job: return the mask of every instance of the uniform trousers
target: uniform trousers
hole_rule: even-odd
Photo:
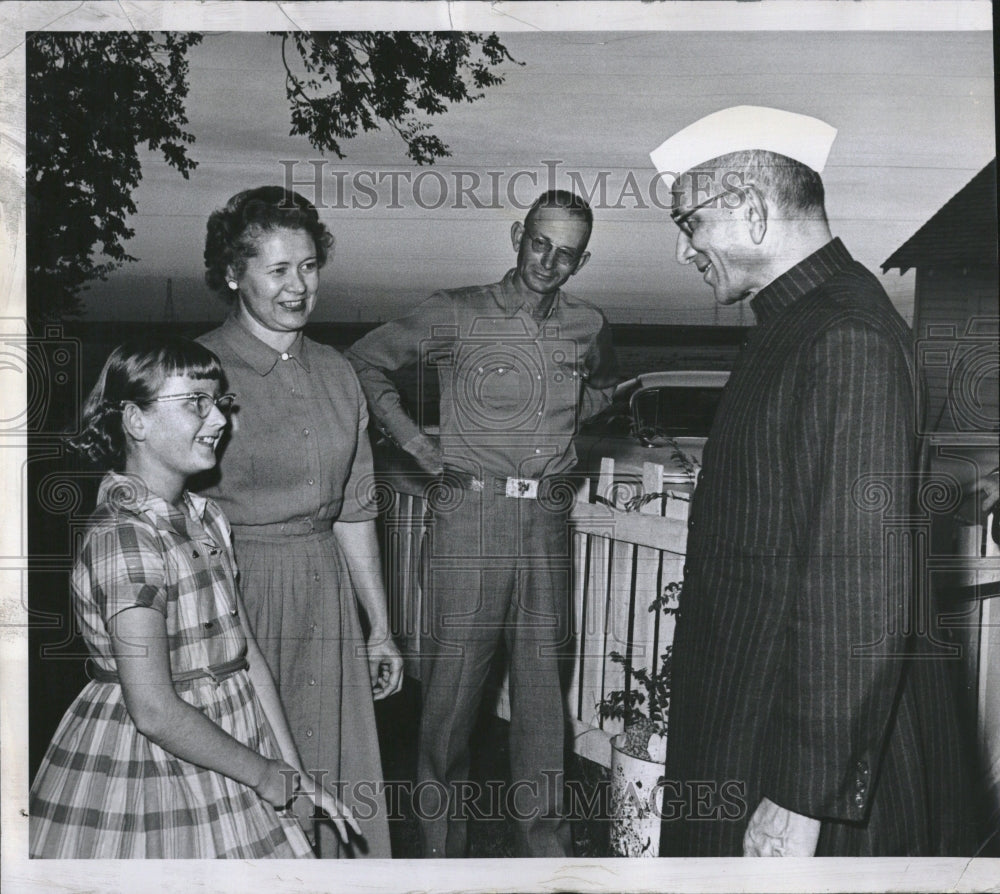
[[[515,856],[571,856],[570,828],[563,814],[563,775],[566,722],[563,692],[571,651],[569,597],[568,510],[571,501],[569,488],[543,481],[538,500],[506,497],[503,479],[487,478],[482,491],[442,485],[430,499],[431,523],[421,645],[421,680],[423,700],[418,756],[418,781],[423,797],[416,807],[425,857],[462,857],[467,851],[467,796],[470,761],[470,735],[480,709],[493,657],[505,639],[509,663],[511,786],[505,790],[503,809],[515,828]]]

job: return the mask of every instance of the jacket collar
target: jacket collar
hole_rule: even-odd
[[[765,324],[806,294],[828,280],[838,272],[853,263],[853,258],[838,236],[778,277],[766,286],[749,301],[758,324]]]

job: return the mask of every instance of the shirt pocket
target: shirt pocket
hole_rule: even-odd
[[[459,421],[469,432],[507,434],[518,431],[533,431],[544,412],[546,391],[544,367],[533,342],[485,342],[465,346],[459,355],[456,368],[454,401]]]

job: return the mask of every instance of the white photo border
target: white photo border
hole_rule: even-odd
[[[27,512],[25,445],[4,444],[0,460],[0,493],[6,516],[0,530],[0,649],[2,773],[0,859],[3,889],[14,894],[32,891],[109,891],[212,892],[393,891],[476,892],[577,891],[581,892],[966,891],[996,889],[1000,861],[963,859],[661,860],[594,859],[582,860],[339,861],[335,866],[323,861],[44,861],[27,859],[27,628],[24,518]],[[25,167],[24,37],[28,30],[250,31],[300,29],[482,30],[487,31],[686,30],[991,31],[992,11],[989,0],[861,0],[857,2],[782,0],[648,3],[638,2],[349,2],[337,3],[171,2],[6,2],[0,5],[0,138],[0,323],[3,335],[25,335],[24,185]],[[24,412],[26,394],[0,395],[4,419]]]

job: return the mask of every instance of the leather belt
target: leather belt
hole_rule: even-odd
[[[206,667],[179,672],[172,675],[172,682],[176,684],[182,684],[205,678],[211,678],[217,686],[221,681],[244,669],[248,669],[249,665],[245,654],[235,659]],[[90,676],[97,681],[105,683],[120,683],[118,672],[101,668],[92,658],[87,659]]]

